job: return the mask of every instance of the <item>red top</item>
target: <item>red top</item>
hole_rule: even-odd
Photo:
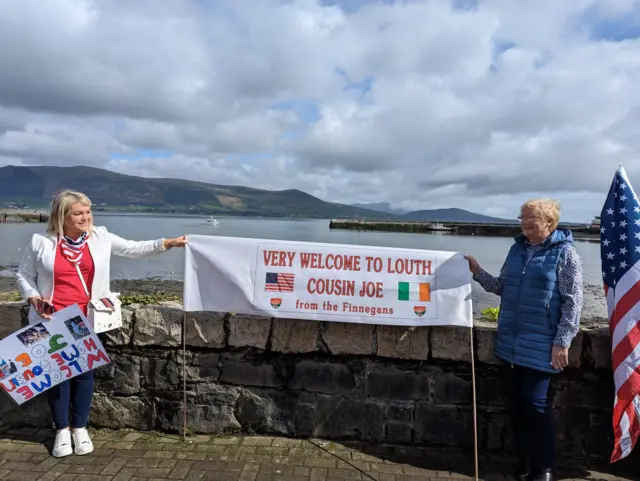
[[[54,290],[52,298],[52,302],[56,312],[77,303],[86,316],[87,314],[87,306],[90,299],[87,295],[82,284],[75,266],[69,261],[65,257],[62,253],[61,244],[58,244],[54,266]],[[90,294],[95,271],[93,260],[87,245],[86,247],[79,266]]]

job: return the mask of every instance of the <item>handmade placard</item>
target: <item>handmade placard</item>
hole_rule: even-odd
[[[110,360],[99,339],[92,330],[89,323],[77,304],[54,313],[51,320],[28,326],[19,330],[0,341],[0,390],[5,390],[15,402],[20,405],[64,381],[83,373],[107,364]]]

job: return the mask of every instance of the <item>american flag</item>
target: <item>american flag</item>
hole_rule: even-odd
[[[294,274],[288,273],[270,273],[266,273],[265,291],[293,292],[294,288]]]
[[[615,391],[613,414],[614,448],[610,462],[617,461],[629,455],[640,434],[640,243],[640,203],[627,177],[623,167],[619,164],[601,214],[601,257],[603,278],[609,316],[609,323],[612,346],[612,367],[614,375]]]

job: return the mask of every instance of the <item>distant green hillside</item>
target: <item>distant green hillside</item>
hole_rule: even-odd
[[[144,178],[119,174],[101,169],[86,167],[24,167],[8,166],[0,168],[0,205],[19,202],[35,208],[48,207],[55,194],[63,189],[69,188],[85,192],[95,205],[95,210],[167,212],[221,215],[276,216],[319,218],[390,218],[388,214],[341,204],[325,202],[307,193],[294,189],[279,191],[271,191],[239,186],[228,186],[174,179]]]
[[[401,217],[407,220],[439,222],[461,222],[484,223],[518,223],[518,219],[506,219],[488,216],[467,211],[462,209],[454,208],[446,209],[422,210],[407,213]]]
[[[0,207],[19,202],[32,208],[48,208],[53,197],[61,190],[68,188],[84,192],[94,201],[94,210],[128,212],[187,213],[208,215],[266,216],[337,219],[341,218],[393,220],[485,222],[510,222],[458,209],[423,210],[400,214],[380,211],[373,208],[388,205],[384,203],[372,204],[367,208],[327,202],[296,189],[277,191],[262,190],[248,187],[220,185],[175,179],[145,178],[120,174],[101,169],[86,167],[24,167],[9,166],[0,168]]]

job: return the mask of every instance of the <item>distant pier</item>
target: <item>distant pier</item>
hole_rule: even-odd
[[[352,219],[332,219],[330,223],[330,229],[363,230],[385,232],[426,233],[438,233],[459,235],[513,237],[522,232],[519,224],[514,223],[510,224],[490,223],[453,222],[401,221],[362,220]],[[589,225],[568,226],[560,224],[560,228],[570,228],[576,239],[599,241],[599,230]]]
[[[0,224],[5,223],[43,223],[48,222],[49,214],[42,211],[37,211],[14,209],[0,209]]]

